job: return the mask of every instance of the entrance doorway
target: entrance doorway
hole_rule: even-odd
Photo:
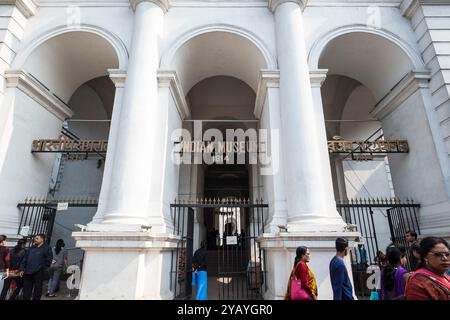
[[[258,246],[257,239],[263,232],[267,217],[267,205],[258,200],[250,201],[250,177],[248,167],[244,165],[210,165],[205,168],[204,188],[205,198],[189,203],[189,201],[172,204],[172,213],[175,223],[175,231],[182,239],[174,256],[172,272],[172,282],[176,298],[181,299],[195,298],[195,289],[191,285],[192,274],[191,264],[193,252],[192,239],[193,211],[203,216],[204,226],[206,234],[202,240],[206,240],[207,246],[208,298],[212,300],[261,299],[265,283],[264,253]]]

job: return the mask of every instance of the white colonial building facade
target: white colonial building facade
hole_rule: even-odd
[[[257,286],[263,299],[282,299],[297,247],[304,244],[312,251],[311,267],[318,281],[319,299],[333,298],[327,265],[333,255],[336,236],[348,238],[353,245],[363,231],[358,221],[348,221],[339,214],[336,203],[354,198],[411,198],[421,206],[415,218],[421,235],[450,236],[450,0],[337,0],[93,0],[77,1],[55,0],[4,0],[0,2],[0,230],[12,240],[33,234],[34,226],[26,221],[32,213],[48,223],[51,202],[69,203],[69,208],[59,207],[49,233],[84,252],[79,299],[174,299],[186,279],[180,278],[180,255],[184,255],[184,271],[189,268],[189,256],[211,232],[219,238],[209,249],[219,264],[216,280],[232,284],[233,276],[220,273],[226,245],[241,256],[246,272],[257,265],[264,274],[263,286]],[[175,149],[180,140],[173,134],[183,129],[193,135],[199,122],[202,140],[215,140],[202,135],[209,128],[223,133],[228,129],[266,131],[265,145],[272,161],[238,164],[177,163]],[[375,156],[364,162],[342,156],[330,157],[330,140],[369,141],[381,133],[385,141],[408,141],[408,151]],[[62,131],[67,139],[96,143],[108,141],[107,153],[95,148],[81,160],[65,157],[54,140],[44,148],[42,139],[57,139]],[[385,249],[396,227],[379,218],[377,248]],[[186,219],[176,211],[181,208],[192,208],[193,219]],[[244,242],[233,243],[233,236],[245,239],[244,233],[251,240],[247,249]],[[245,214],[262,209],[261,220]],[[237,205],[222,205],[238,197]],[[250,290],[251,282],[246,281],[242,290]]]

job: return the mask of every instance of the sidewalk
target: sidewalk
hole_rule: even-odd
[[[69,290],[67,287],[66,280],[61,280],[60,285],[60,289],[58,293],[57,291],[57,297],[50,298],[45,296],[46,291],[47,293],[48,281],[44,281],[43,290],[43,295],[41,299],[44,300],[75,300],[78,294],[79,290],[73,289],[75,290]]]

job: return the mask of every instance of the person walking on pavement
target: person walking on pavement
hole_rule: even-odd
[[[347,256],[350,250],[348,240],[341,238],[337,238],[335,243],[336,247],[336,255],[331,261],[329,267],[334,300],[354,300],[352,286],[344,260],[345,256]]]
[[[51,265],[53,256],[51,247],[45,243],[45,234],[40,234],[35,237],[33,246],[28,249],[22,262],[20,268],[20,275],[24,277],[23,298],[25,300],[29,300],[33,297],[33,300],[40,300],[42,295],[43,281],[45,272]]]
[[[56,292],[60,282],[61,275],[65,266],[67,266],[67,251],[64,249],[65,245],[64,241],[60,238],[56,243],[56,245],[52,252],[53,254],[53,258],[49,273],[48,291],[47,294],[48,297],[57,297]]]

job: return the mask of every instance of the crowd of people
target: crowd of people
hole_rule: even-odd
[[[446,240],[436,237],[427,237],[418,242],[416,232],[408,231],[405,237],[407,245],[403,247],[392,244],[386,248],[386,254],[378,252],[376,260],[381,270],[377,295],[379,300],[450,300],[450,247]],[[27,248],[25,239],[19,240],[16,246],[10,250],[6,245],[6,236],[0,234],[0,300],[8,299],[13,300],[18,298],[21,292],[23,300],[41,300],[44,279],[47,273],[49,277],[46,297],[55,297],[59,287],[60,278],[67,264],[67,252],[64,248],[64,241],[59,239],[53,249],[45,243],[45,235],[41,234],[35,237],[33,246]],[[309,248],[302,246],[297,248],[293,267],[289,279],[285,296],[285,300],[318,300],[318,288],[314,274],[308,265],[311,259],[311,254]],[[329,263],[329,272],[334,300],[355,300],[350,279],[344,259],[351,251],[348,240],[343,238],[337,238],[335,242],[336,254]],[[206,247],[204,242],[201,248],[196,252],[193,258],[193,270],[196,275],[193,285],[198,285],[197,300],[207,300]]]
[[[406,234],[407,247],[403,247],[392,244],[387,247],[386,254],[379,252],[377,256],[377,261],[381,271],[379,281],[380,287],[376,292],[379,300],[450,300],[450,251],[449,244],[444,239],[436,237],[427,237],[418,242],[416,232],[410,231]],[[285,300],[317,300],[318,292],[316,280],[308,264],[312,258],[308,247],[298,247],[293,267],[289,279],[285,296]],[[336,254],[330,262],[329,267],[330,277],[334,300],[354,300],[351,281],[344,260],[351,250],[347,239],[337,238],[335,243],[336,249]]]
[[[56,292],[59,290],[59,284],[63,271],[67,266],[67,251],[64,249],[65,245],[63,240],[59,239],[53,249],[45,242],[45,234],[39,234],[34,238],[34,242],[32,246],[27,248],[25,239],[18,240],[17,245],[10,250],[6,245],[7,236],[0,234],[0,300],[14,300],[20,297],[24,300],[40,300],[42,296],[44,279],[48,276],[48,286],[46,296],[51,298],[57,296]]]

